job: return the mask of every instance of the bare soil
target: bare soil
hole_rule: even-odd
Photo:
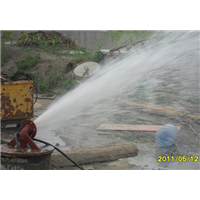
[[[88,61],[87,58],[79,62],[74,59],[73,55],[68,54],[66,55],[60,55],[47,52],[38,47],[23,47],[15,45],[11,46],[12,45],[7,45],[7,50],[11,56],[11,57],[6,60],[6,61],[7,62],[1,63],[1,72],[2,76],[6,78],[6,74],[9,78],[10,77],[18,70],[16,62],[17,62],[24,59],[27,55],[29,55],[33,56],[39,53],[40,57],[39,61],[33,67],[26,70],[25,71],[25,72],[30,73],[36,76],[37,72],[44,83],[47,79],[48,79],[49,75],[54,73],[56,72],[61,78],[61,76],[68,80],[68,79],[75,80],[75,77],[73,71],[78,65],[84,62]],[[58,81],[57,85],[52,87],[51,90],[55,92],[59,90],[60,89],[62,85],[62,81]],[[65,51],[62,47],[58,50],[61,51]]]

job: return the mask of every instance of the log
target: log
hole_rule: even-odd
[[[99,162],[104,162],[117,160],[121,158],[137,156],[138,152],[138,150],[137,146],[131,144],[127,144],[125,145],[120,145],[106,146],[91,148],[68,150],[64,151],[65,154],[74,161],[79,164],[89,164]],[[61,154],[58,152],[54,152],[51,157],[52,164],[56,166],[63,167],[75,165],[71,162]]]
[[[96,129],[99,130],[119,130],[124,131],[122,130],[141,131],[156,131],[162,127],[164,125],[136,125],[120,124],[102,124]],[[180,132],[181,126],[177,126]]]
[[[162,106],[160,106],[148,103],[138,104],[134,102],[126,101],[128,100],[118,99],[117,102],[123,104],[129,105],[135,107],[145,109],[149,111],[152,111],[163,115],[167,115],[175,117],[177,116],[176,112],[177,113],[175,109],[170,108]],[[200,118],[200,114],[188,114],[187,117],[191,119],[196,120]],[[180,112],[178,112],[178,116],[180,117],[184,114],[188,113],[191,111],[184,110]]]

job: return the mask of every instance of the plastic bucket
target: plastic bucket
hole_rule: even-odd
[[[170,124],[167,124],[165,125],[158,130],[155,135],[155,139],[158,144],[163,147],[168,147],[174,144],[174,143],[177,139],[179,134],[179,132],[178,128],[174,125]]]

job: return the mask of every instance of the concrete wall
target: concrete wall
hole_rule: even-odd
[[[99,45],[103,44],[102,49],[110,49],[115,47],[113,43],[109,38],[109,31],[108,31],[88,30],[74,30],[76,31],[70,30],[55,30],[59,32],[64,36],[69,37],[75,39],[79,46],[82,46],[87,48],[88,49],[92,49],[97,50]],[[17,36],[19,39],[20,35],[20,31],[17,31]],[[2,32],[1,30],[1,34],[2,36]]]

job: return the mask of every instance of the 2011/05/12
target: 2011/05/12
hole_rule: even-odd
[[[158,162],[170,162],[170,158],[172,162],[178,162],[176,161],[181,162],[189,162],[190,159],[191,161],[192,162],[197,162],[199,161],[199,157],[197,156],[175,156],[177,157],[171,156],[158,156]]]

